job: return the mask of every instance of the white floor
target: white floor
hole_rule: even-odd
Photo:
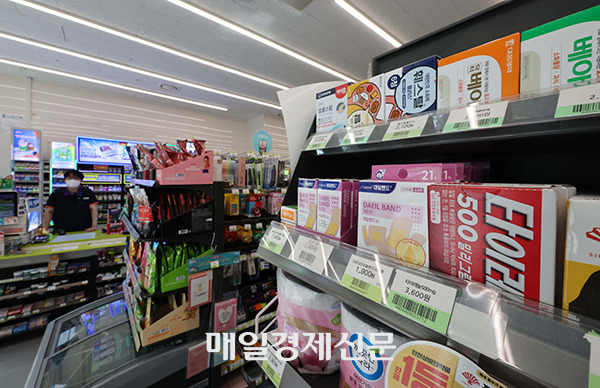
[[[44,330],[20,336],[0,340],[0,385],[3,388],[23,388],[24,386],[43,336]]]

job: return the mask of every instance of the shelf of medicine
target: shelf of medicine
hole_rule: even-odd
[[[562,387],[587,386],[590,360],[590,343],[583,337],[593,330],[599,333],[600,321],[586,321],[589,325],[582,324],[571,314],[569,319],[563,310],[529,300],[523,301],[513,295],[503,293],[475,282],[469,282],[427,270],[414,270],[370,251],[345,244],[308,232],[286,227],[274,221],[262,240],[257,252],[258,256],[326,293],[337,296],[341,300],[412,338],[435,341],[465,353],[479,353],[479,366],[514,386],[557,386]],[[427,287],[446,297],[426,302],[410,296],[398,286],[402,284],[418,285],[420,290]],[[369,285],[363,276],[351,277],[352,271],[359,271],[356,263],[362,263],[358,268],[371,268],[383,273]],[[303,252],[306,240],[316,240],[321,254],[314,258]],[[331,254],[327,257],[328,247],[331,247]],[[411,303],[403,302],[412,299]]]

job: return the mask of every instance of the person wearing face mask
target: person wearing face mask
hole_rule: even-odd
[[[42,224],[43,231],[48,232],[50,221],[54,221],[54,232],[62,231],[67,232],[80,231],[91,232],[97,230],[98,212],[98,202],[93,191],[81,185],[84,175],[79,170],[69,170],[64,173],[65,182],[67,187],[61,188],[57,188],[49,197],[45,207],[45,211]]]

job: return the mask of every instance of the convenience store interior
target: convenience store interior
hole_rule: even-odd
[[[235,360],[224,361],[206,351],[207,333],[279,330],[393,333],[393,348],[406,350],[411,341],[429,341],[415,346],[426,355],[440,352],[459,365],[454,378],[494,384],[498,387],[589,386],[600,383],[600,322],[594,302],[576,296],[585,283],[593,293],[592,257],[566,264],[576,233],[600,242],[600,229],[594,224],[576,229],[567,208],[593,212],[569,197],[600,194],[600,185],[593,177],[600,167],[597,150],[599,106],[587,105],[565,81],[524,91],[520,51],[497,54],[516,71],[515,91],[494,95],[485,72],[486,98],[467,108],[463,90],[482,80],[470,74],[445,76],[443,83],[436,70],[473,55],[460,53],[496,40],[508,48],[514,33],[523,45],[527,31],[583,10],[595,10],[577,21],[600,23],[597,1],[523,0],[326,0],[135,0],[124,2],[101,0],[0,0],[0,156],[0,195],[15,192],[13,219],[25,220],[24,230],[17,233],[0,217],[0,235],[5,244],[0,262],[0,380],[12,387],[162,386],[291,387],[342,385],[404,386],[385,361],[377,379],[353,362],[302,360],[268,365],[244,360],[238,343]],[[526,264],[518,263],[505,272],[478,264],[481,280],[449,263],[447,226],[426,218],[433,209],[431,194],[453,201],[437,184],[475,185],[482,183],[532,186],[522,191],[541,191],[535,222],[544,239],[535,249],[538,261],[527,267],[527,285],[516,291]],[[350,95],[363,80],[382,89],[378,105],[400,105],[389,77],[374,81],[379,74],[407,73],[433,55],[436,99],[427,107],[380,117],[369,112],[377,105],[369,104],[352,117]],[[83,187],[92,191],[99,210],[97,231],[43,231],[43,209],[54,189],[67,194],[65,171],[72,169],[84,171]],[[420,182],[424,205],[393,219],[379,208],[363,213],[363,182],[370,180]],[[448,318],[441,328],[414,314],[401,293],[393,291],[404,275],[411,285],[421,275],[420,290],[434,288],[452,307],[448,310],[438,299],[420,308]],[[352,191],[345,204],[322,220],[316,189],[324,194],[328,183]],[[560,53],[577,76],[591,52],[582,42]],[[321,95],[336,94],[343,87],[344,123],[333,123]],[[323,266],[303,263],[296,256],[318,243]],[[440,84],[462,77],[459,100],[439,92]],[[512,240],[486,240],[508,263]],[[594,62],[595,77],[586,82],[590,102],[599,91],[600,66]],[[315,310],[325,323],[291,317],[303,302],[302,312]],[[208,299],[196,304],[191,285],[210,288]],[[470,227],[483,218],[482,213],[459,213],[458,218]],[[365,282],[365,267],[385,273],[378,283]],[[480,107],[491,106],[493,124],[479,120]],[[506,285],[485,272],[507,273]],[[392,186],[364,189],[374,197]],[[18,149],[34,133],[35,146]],[[354,103],[374,97],[356,92]],[[353,264],[363,277],[347,277]],[[390,224],[375,227],[374,214]],[[301,199],[313,195],[315,203],[304,206]],[[599,52],[600,34],[589,45]],[[572,280],[576,271],[586,272],[585,279]],[[539,35],[569,24],[556,23]],[[457,178],[442,179],[450,167]],[[397,369],[401,352],[392,350]],[[397,164],[404,174],[390,175]],[[552,232],[537,223],[552,224]],[[572,381],[562,375],[572,370]]]

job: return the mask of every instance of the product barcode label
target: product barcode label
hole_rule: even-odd
[[[422,115],[424,116],[408,117],[390,123],[383,138],[383,141],[387,141],[420,136],[424,129],[428,119],[428,115]]]
[[[446,123],[442,132],[451,132],[472,129],[497,127],[502,125],[505,117],[508,106],[508,101],[472,106],[465,108],[456,109],[450,112]]]
[[[369,286],[369,284],[363,281],[356,278],[355,277],[352,281],[352,286],[354,286],[364,290],[367,290]]]
[[[273,227],[264,235],[262,241],[261,239],[261,244],[267,249],[279,255],[280,255],[287,240],[285,230],[278,229]]]
[[[306,150],[315,150],[325,148],[332,136],[332,132],[327,134],[321,134],[313,135],[313,136],[310,141],[306,148]]]
[[[277,352],[275,350],[271,345],[267,345],[267,350],[266,357],[260,365],[270,379],[276,387],[280,386],[284,371],[285,367],[285,362],[281,358],[277,356]]]
[[[452,128],[455,130],[459,130],[468,129],[470,128],[470,123],[468,122],[457,122],[459,123],[455,123]]]
[[[327,244],[315,239],[304,236],[300,236],[294,245],[294,261],[315,273],[320,274],[323,272],[333,250],[333,246]]]
[[[341,145],[359,144],[366,143],[369,139],[376,125],[373,125],[365,127],[350,129],[341,141]]]
[[[387,265],[375,260],[375,258],[370,259],[366,259],[356,255],[352,255],[340,283],[343,286],[372,300],[378,303],[382,303],[385,299],[386,290],[392,274],[392,268]]]
[[[555,118],[595,114],[600,113],[600,84],[594,84],[562,90],[561,89],[555,113]]]
[[[456,289],[418,275],[408,273],[397,268],[387,301],[387,307],[442,334],[446,334],[454,306],[456,294]]]

